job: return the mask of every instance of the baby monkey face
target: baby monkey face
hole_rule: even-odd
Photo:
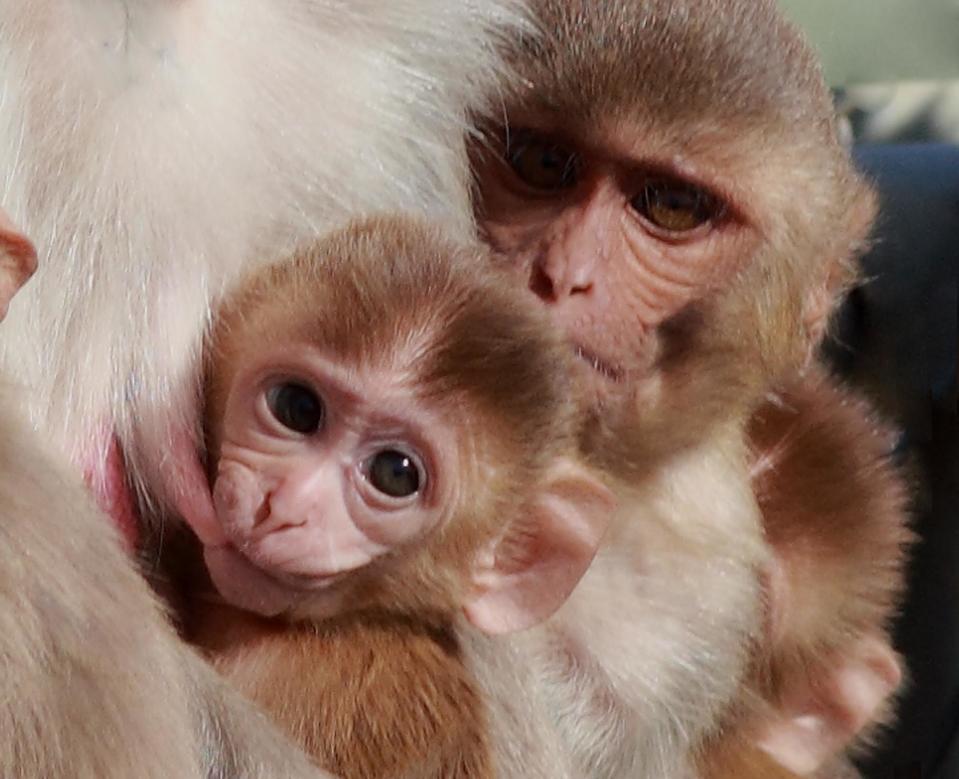
[[[309,343],[281,347],[237,372],[226,400],[221,447],[213,491],[214,503],[224,536],[222,545],[207,549],[208,565],[215,584],[226,597],[262,613],[275,613],[300,600],[339,597],[343,578],[393,551],[413,545],[447,520],[454,493],[457,454],[454,438],[445,421],[419,404],[401,369],[346,366],[327,357]]]

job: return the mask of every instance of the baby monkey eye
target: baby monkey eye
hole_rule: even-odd
[[[505,157],[511,168],[520,180],[533,189],[545,191],[555,191],[569,188],[575,184],[578,174],[579,160],[575,152],[552,140],[528,131],[518,131],[507,137]]]
[[[378,452],[367,461],[366,469],[369,482],[380,492],[390,497],[397,498],[403,498],[411,496],[418,492],[421,486],[421,475],[419,467],[413,457],[400,451],[389,449]]]
[[[631,207],[655,227],[670,233],[679,234],[690,232],[707,223],[716,219],[721,213],[722,207],[715,197],[695,185],[664,179],[650,179],[644,185],[642,190],[631,202]]]
[[[322,423],[324,415],[324,404],[320,397],[310,388],[295,382],[284,382],[268,389],[266,396],[267,404],[274,417],[285,427],[295,432],[308,435],[317,432]]]

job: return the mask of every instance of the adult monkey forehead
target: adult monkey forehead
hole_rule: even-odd
[[[525,78],[507,100],[506,126],[493,132],[497,151],[475,153],[479,179],[478,218],[491,243],[526,269],[529,287],[548,305],[593,369],[597,399],[615,408],[618,387],[637,386],[643,410],[637,432],[670,448],[686,440],[681,430],[669,429],[668,407],[691,409],[699,378],[709,374],[716,389],[701,419],[751,404],[760,383],[792,366],[808,352],[813,331],[823,326],[826,299],[851,277],[844,263],[868,223],[873,204],[836,139],[831,103],[813,54],[770,3],[534,3],[544,35],[522,41],[513,60]]]

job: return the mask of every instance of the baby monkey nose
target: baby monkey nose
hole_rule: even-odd
[[[252,538],[258,540],[275,532],[295,527],[307,525],[308,517],[306,508],[296,503],[291,504],[283,495],[275,491],[267,493],[253,517]]]
[[[265,494],[254,516],[253,536],[257,539],[278,531],[296,527],[302,527],[316,522],[319,509],[327,503],[328,488],[331,476],[327,469],[311,469],[289,474],[276,486]]]

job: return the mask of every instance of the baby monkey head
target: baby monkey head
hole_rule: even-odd
[[[495,633],[526,627],[546,617],[561,604],[590,563],[612,507],[607,489],[574,456],[580,414],[571,392],[568,352],[542,313],[491,264],[482,249],[459,246],[431,227],[400,218],[383,218],[351,226],[252,277],[227,300],[215,329],[206,387],[206,426],[219,533],[204,538],[206,562],[219,593],[235,605],[265,614],[317,619],[355,608],[381,607],[444,615],[460,610],[482,629]]]

